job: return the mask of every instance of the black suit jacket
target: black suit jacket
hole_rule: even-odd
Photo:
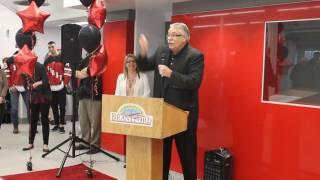
[[[85,78],[80,80],[80,84],[77,90],[80,101],[82,99],[90,99],[100,101],[102,100],[102,77],[100,74],[99,76],[91,77],[89,76]],[[79,66],[78,69],[78,70],[82,70],[83,68],[88,67],[88,69],[87,73],[90,74],[89,72],[90,68],[89,69],[90,56],[87,56],[86,58],[81,61]]]
[[[166,46],[162,46],[157,49],[154,55],[146,59],[138,57],[137,62],[138,66],[141,71],[151,70],[155,70],[154,75],[154,97],[159,97],[164,98],[165,102],[166,102],[184,110],[190,111],[189,118],[189,128],[196,128],[197,121],[198,115],[198,90],[201,84],[204,68],[204,57],[202,53],[187,44],[177,55],[173,55],[170,49]],[[161,77],[158,70],[158,64],[163,64],[168,66],[169,68],[173,70],[172,74],[170,78]]]

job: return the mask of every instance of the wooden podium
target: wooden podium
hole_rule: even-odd
[[[127,171],[126,180],[162,180],[163,158],[163,141],[162,139],[186,130],[187,128],[187,119],[188,113],[169,104],[165,103],[163,99],[159,98],[151,98],[131,97],[121,96],[103,95],[102,102],[102,132],[103,132],[127,135],[126,140],[126,149]]]

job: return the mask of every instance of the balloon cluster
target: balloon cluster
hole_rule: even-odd
[[[34,48],[36,41],[35,31],[42,33],[44,28],[44,21],[51,15],[48,13],[40,11],[38,7],[39,7],[43,4],[45,0],[28,0],[30,4],[25,10],[18,11],[16,14],[19,16],[22,21],[23,27],[17,31],[15,38],[17,47],[20,49],[18,54],[14,56],[14,62],[17,67],[19,74],[24,74],[28,76],[33,77],[34,70],[36,62],[38,57],[34,55],[31,51]]]
[[[107,54],[103,45],[100,44],[101,38],[100,30],[103,26],[105,22],[106,16],[106,8],[103,0],[79,0],[85,7],[89,7],[88,16],[88,21],[89,25],[85,26],[80,29],[79,36],[79,40],[80,46],[88,52],[90,57],[88,68],[89,68],[89,75],[92,77],[102,74],[106,70],[107,60]]]

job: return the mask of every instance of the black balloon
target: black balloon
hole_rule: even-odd
[[[22,28],[18,30],[15,37],[16,43],[16,44],[20,50],[25,44],[29,47],[29,49],[33,49],[33,48],[36,43],[36,37],[34,33],[30,32],[23,32],[23,29]]]
[[[90,6],[93,2],[93,0],[80,0],[81,3],[86,7]]]
[[[44,4],[45,0],[28,0],[30,4],[32,1],[35,1],[36,5],[39,7]]]
[[[89,25],[82,27],[79,32],[79,37],[78,35],[80,47],[84,49],[89,53],[93,52],[100,44],[101,36],[99,29],[96,26],[92,25]]]

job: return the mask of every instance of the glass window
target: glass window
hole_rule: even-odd
[[[302,20],[304,21],[270,22],[266,23],[265,34],[264,74],[263,81],[263,101],[265,102],[288,103],[297,105],[316,106],[320,106],[320,20]]]

